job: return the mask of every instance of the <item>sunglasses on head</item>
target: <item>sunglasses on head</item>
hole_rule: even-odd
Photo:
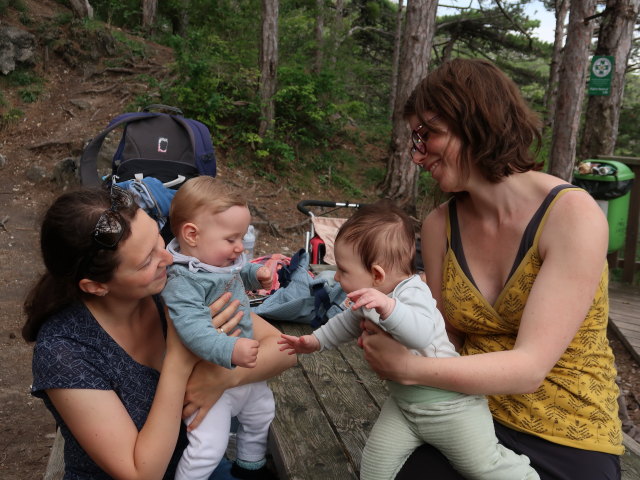
[[[412,142],[411,155],[413,155],[416,151],[424,155],[426,152],[426,143],[429,137],[429,132],[427,128],[424,124],[419,124],[411,133],[411,138]],[[429,123],[438,117],[439,115],[436,114],[429,119],[426,123]]]
[[[100,249],[115,250],[124,235],[124,229],[122,217],[118,211],[131,207],[134,201],[131,195],[126,191],[113,183],[109,186],[111,206],[100,215],[92,233],[92,245],[86,253],[81,259],[77,271],[77,279],[80,280],[87,272],[94,259],[95,255]]]
[[[111,206],[101,214],[94,229],[92,238],[95,245],[101,248],[112,250],[116,248],[124,233],[124,228],[122,224],[122,218],[119,211],[130,207],[133,203],[133,199],[131,195],[121,188],[114,184],[110,188]]]

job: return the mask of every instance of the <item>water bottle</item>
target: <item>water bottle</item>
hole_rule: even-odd
[[[253,225],[249,225],[247,233],[243,236],[244,255],[248,261],[254,258],[254,250],[256,238],[256,232]]]

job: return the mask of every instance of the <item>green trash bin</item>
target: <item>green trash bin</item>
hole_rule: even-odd
[[[614,252],[622,248],[625,240],[631,189],[635,176],[629,167],[619,161],[594,159],[581,163],[574,175],[573,184],[584,189],[592,195],[606,215],[609,225],[609,238],[608,253]],[[588,173],[578,173],[582,171]]]

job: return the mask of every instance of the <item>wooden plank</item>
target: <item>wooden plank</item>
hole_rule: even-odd
[[[298,360],[299,364],[303,369],[334,431],[338,436],[346,451],[347,456],[357,472],[359,472],[360,459],[362,450],[369,432],[378,417],[379,408],[365,386],[345,359],[339,350],[330,350],[310,355],[299,355]],[[290,325],[282,329],[287,333],[295,335],[309,333],[311,330],[305,326],[295,325]],[[337,477],[317,477],[313,478],[339,478]]]
[[[55,438],[49,457],[45,473],[44,472],[43,480],[61,480],[64,475],[64,439],[59,428],[57,429]]]
[[[624,255],[625,262],[622,273],[622,280],[628,283],[632,283],[634,278],[636,254],[638,238],[638,230],[640,223],[640,166],[631,167],[636,178],[635,178],[631,189],[626,236],[625,240]]]
[[[632,357],[640,364],[640,347],[634,347],[629,341],[622,331],[616,326],[615,322],[609,322],[609,327],[629,352]]]
[[[384,382],[373,372],[364,358],[363,352],[355,342],[340,347],[340,351],[374,400],[380,409],[388,396],[388,391]]]
[[[610,327],[633,357],[636,362],[640,363],[640,338],[638,338],[638,332],[640,328],[640,290],[637,286],[619,283],[620,282],[611,282],[609,286],[610,306]]]
[[[625,433],[623,433],[623,443],[625,447],[625,452],[621,459],[622,480],[636,480],[640,479],[640,445],[635,440]]]
[[[620,330],[624,332],[625,336],[629,336],[631,338],[638,338],[640,335],[640,326],[639,326],[625,322],[616,321],[615,324]]]
[[[271,427],[270,450],[281,479],[296,480],[334,479],[357,480],[358,476],[352,463],[345,456],[343,447],[329,423],[319,402],[309,384],[302,367],[298,365],[289,369],[276,378],[268,381],[276,400],[276,417]]]

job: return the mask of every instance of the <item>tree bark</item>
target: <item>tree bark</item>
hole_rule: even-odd
[[[588,21],[585,25],[585,19],[595,14],[596,0],[571,0],[568,32],[562,62],[559,73],[558,91],[548,172],[567,181],[571,181],[575,160],[577,137],[582,106],[586,85],[586,75],[589,62],[589,49],[594,26],[594,20]]]
[[[142,24],[144,28],[149,29],[154,25],[156,17],[157,9],[157,0],[142,0]]]
[[[409,160],[409,150],[410,132],[403,117],[404,105],[412,91],[427,73],[435,27],[437,0],[409,0],[407,4],[405,26],[404,30],[396,96],[393,112],[392,135],[387,166],[386,176],[380,187],[381,193],[409,212],[414,214],[417,192],[418,168]]]
[[[619,117],[625,85],[625,75],[633,40],[634,29],[640,6],[640,0],[608,0],[598,39],[598,43],[595,54],[613,56],[614,62],[610,90],[611,94],[607,96],[590,96],[588,100],[584,126],[578,158],[582,160],[600,155],[612,155],[616,144],[619,121]]]
[[[73,12],[80,18],[84,18],[86,17],[92,20],[93,16],[93,9],[90,4],[88,0],[69,0],[69,3]]]
[[[391,64],[392,71],[390,87],[390,94],[389,107],[390,115],[393,116],[393,114],[395,103],[398,80],[398,74],[400,51],[402,36],[403,4],[403,0],[398,0],[398,8],[396,20],[396,25],[394,37],[394,47],[392,59],[392,66]]]
[[[336,55],[337,55],[338,46],[340,42],[343,37],[344,27],[343,13],[344,7],[344,0],[336,0],[336,12],[334,20],[334,24],[332,33],[331,38],[331,57],[330,59],[331,65],[335,66],[337,59]]]
[[[262,0],[262,38],[260,52],[260,67],[261,73],[259,90],[261,105],[261,118],[258,132],[260,136],[264,136],[273,130],[275,114],[275,103],[273,97],[276,91],[277,81],[278,49],[278,21],[279,5],[278,0]]]
[[[324,42],[324,0],[316,0],[316,15],[315,34],[316,46],[314,62],[312,69],[313,73],[319,73],[322,69]]]
[[[563,45],[565,30],[565,23],[569,7],[569,0],[557,0],[555,6],[555,14],[556,22],[552,57],[550,65],[550,70],[548,86],[545,103],[547,108],[545,127],[549,128],[553,128],[553,123],[555,115],[556,103],[558,88],[558,84],[559,72],[562,59]]]

